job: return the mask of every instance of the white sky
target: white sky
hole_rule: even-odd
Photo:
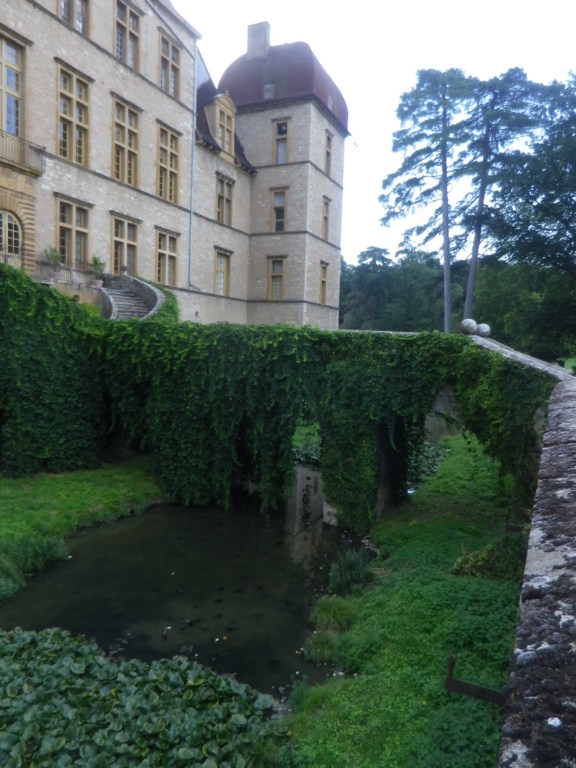
[[[403,228],[390,230],[379,225],[382,209],[378,199],[382,179],[397,168],[402,158],[391,151],[392,135],[398,126],[395,114],[402,93],[414,87],[417,70],[459,68],[467,74],[485,78],[499,75],[511,67],[521,67],[534,81],[566,80],[571,70],[576,70],[573,33],[576,28],[576,4],[571,0],[551,0],[541,3],[512,0],[482,0],[473,4],[457,0],[356,0],[339,5],[311,0],[288,0],[277,4],[266,0],[226,0],[198,3],[187,0],[171,0],[177,9],[202,36],[199,46],[216,86],[227,66],[246,51],[247,25],[263,21],[271,23],[271,45],[302,41],[309,44],[315,55],[339,88],[348,104],[350,136],[346,142],[342,252],[346,261],[354,263],[358,254],[370,246],[387,247],[393,256]]]

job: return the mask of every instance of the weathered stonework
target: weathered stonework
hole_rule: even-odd
[[[8,127],[5,114],[0,110],[0,130],[6,131],[7,143],[0,144],[0,209],[15,217],[21,230],[21,267],[33,271],[48,246],[66,251],[67,266],[88,270],[93,254],[103,261],[108,273],[120,274],[124,265],[136,277],[174,287],[183,320],[311,324],[336,330],[338,322],[343,165],[347,112],[343,98],[308,48],[301,43],[270,47],[268,24],[255,25],[264,32],[261,65],[276,50],[294,50],[304,80],[312,71],[316,78],[296,97],[278,98],[290,71],[290,62],[274,70],[276,98],[269,99],[261,93],[249,109],[237,109],[231,97],[215,87],[196,48],[198,34],[167,0],[89,0],[84,19],[63,17],[70,5],[52,0],[3,0],[0,4],[0,42],[16,52],[18,121]],[[282,187],[287,197],[285,231],[275,232],[270,190]],[[287,260],[281,297],[271,295],[269,266],[272,256]],[[232,212],[224,221],[216,203],[219,177],[232,185]],[[289,124],[287,152],[283,161],[275,157],[275,125],[280,118]],[[225,104],[234,120],[231,140],[222,139],[218,115]],[[42,170],[21,163],[22,149],[28,141],[42,160]],[[120,15],[128,13],[135,37],[118,37]],[[224,286],[216,266],[216,253],[225,254],[228,261]],[[134,175],[128,178],[128,155],[136,159]],[[128,64],[129,39],[136,39],[134,56]],[[82,136],[83,157],[76,154],[78,134]],[[166,257],[162,237],[169,239],[171,257]],[[175,59],[162,53],[168,40]],[[137,234],[129,238],[117,233],[123,228]],[[69,207],[70,220],[63,218],[62,203]],[[159,138],[167,131],[170,138],[163,148]],[[161,182],[161,167],[172,180]],[[327,135],[330,139],[330,161],[327,157]],[[83,223],[76,225],[76,208]],[[175,78],[170,68],[177,61]]]
[[[543,443],[538,484],[533,508],[530,538],[521,593],[520,621],[517,628],[512,672],[504,691],[503,724],[499,768],[558,768],[576,766],[576,381],[570,376],[561,375],[562,380],[552,392]]]
[[[84,35],[59,18],[60,4],[51,0],[3,0],[0,9],[0,36],[16,46],[20,56],[21,81],[19,138],[45,149],[45,170],[38,176],[10,162],[10,157],[0,157],[0,209],[15,213],[22,230],[22,248],[40,260],[45,247],[59,247],[59,204],[62,199],[79,205],[87,211],[87,243],[82,257],[87,268],[93,253],[103,260],[107,271],[112,271],[114,244],[113,220],[117,215],[137,225],[136,273],[149,280],[156,279],[157,227],[176,233],[179,240],[177,274],[187,275],[194,120],[191,99],[194,82],[194,51],[197,33],[163,1],[152,5],[137,0],[130,6],[137,10],[139,38],[137,65],[135,70],[115,57],[115,1],[95,0],[89,4],[89,15]],[[87,83],[85,158],[84,165],[59,156],[59,75],[61,67]],[[116,100],[130,106],[138,116],[137,145],[138,165],[136,186],[116,180],[113,174],[114,108]],[[178,205],[157,196],[159,124],[166,125],[178,135]],[[176,33],[181,42],[180,99],[175,98],[160,87],[160,57],[161,35]]]

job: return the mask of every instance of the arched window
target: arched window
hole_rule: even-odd
[[[4,257],[7,255],[21,255],[22,233],[20,224],[16,217],[7,211],[0,209],[0,256]]]

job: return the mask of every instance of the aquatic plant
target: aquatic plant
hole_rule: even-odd
[[[268,742],[279,744],[286,740],[286,727],[281,721],[269,719],[273,699],[227,677],[220,677],[207,668],[179,657],[157,661],[150,664],[134,661],[113,664],[106,659],[95,644],[58,629],[50,629],[37,633],[18,630],[0,633],[0,762],[4,768],[15,768],[22,765],[49,766],[95,766],[113,765],[119,768],[137,765],[161,768],[186,765],[208,768],[244,768],[257,758],[262,766],[267,764],[262,755]]]

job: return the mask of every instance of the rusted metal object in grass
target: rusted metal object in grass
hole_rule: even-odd
[[[445,681],[445,688],[447,691],[457,693],[471,697],[494,704],[499,706],[503,704],[504,698],[502,692],[494,689],[459,680],[453,677],[453,672],[455,664],[455,657],[451,653],[447,661],[448,668],[447,675]]]

